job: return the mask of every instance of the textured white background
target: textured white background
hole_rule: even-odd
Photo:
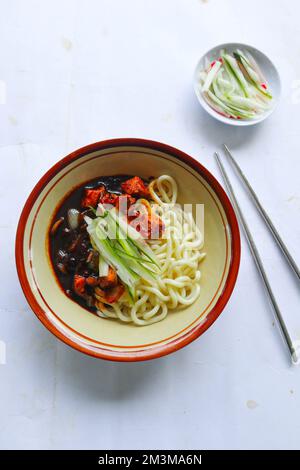
[[[150,138],[174,145],[198,159],[221,179],[211,153],[225,141],[230,145],[298,262],[300,258],[299,116],[300,102],[293,88],[300,78],[300,5],[298,1],[262,0],[99,0],[11,1],[2,3],[0,19],[0,74],[2,95],[6,83],[6,102],[0,105],[0,193],[1,279],[0,302],[0,339],[7,344],[7,365],[0,365],[0,448],[7,448],[251,448],[300,448],[300,370],[291,366],[247,246],[244,240],[239,280],[229,304],[219,319],[203,337],[183,350],[163,359],[139,364],[115,364],[89,358],[60,343],[41,325],[27,305],[19,286],[14,263],[14,235],[20,211],[30,190],[50,165],[75,148],[101,139],[125,136]],[[231,41],[245,42],[263,49],[277,63],[283,82],[283,97],[275,115],[258,127],[236,130],[215,122],[200,109],[192,90],[193,69],[201,54],[216,44]],[[299,291],[251,206],[242,191],[238,192],[265,260],[282,308],[292,326],[294,339],[300,338]]]

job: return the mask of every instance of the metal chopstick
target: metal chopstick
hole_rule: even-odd
[[[296,263],[278,232],[273,223],[260,202],[254,190],[232,154],[227,145],[223,144],[224,149],[229,161],[233,166],[239,176],[245,185],[251,197],[259,212],[277,243],[289,264],[300,281],[300,271]]]
[[[251,233],[242,211],[238,203],[232,186],[225,169],[220,159],[219,153],[215,152],[215,157],[226,185],[228,191],[243,228],[252,253],[261,276],[268,295],[269,297],[284,338],[288,347],[293,363],[298,363],[297,351],[294,346],[286,325],[281,313],[270,284],[262,261]]]

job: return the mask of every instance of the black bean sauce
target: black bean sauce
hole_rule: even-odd
[[[75,274],[86,276],[98,276],[98,260],[97,255],[92,248],[84,219],[84,214],[94,218],[93,211],[88,209],[82,209],[80,205],[85,189],[92,189],[104,185],[107,191],[116,194],[122,194],[121,187],[121,183],[132,177],[127,175],[120,175],[118,176],[109,176],[95,179],[83,185],[76,188],[70,193],[66,197],[58,207],[51,221],[48,239],[49,239],[49,252],[52,265],[58,281],[64,292],[83,307],[93,312],[96,310],[92,305],[92,288],[87,287],[87,292],[91,297],[91,302],[89,306],[89,298],[85,299],[77,295],[73,290],[73,280]],[[68,223],[68,213],[69,209],[77,209],[81,213],[79,218],[80,222],[77,230],[71,230]],[[55,233],[50,233],[55,224],[56,226]],[[58,220],[62,221],[56,224]]]

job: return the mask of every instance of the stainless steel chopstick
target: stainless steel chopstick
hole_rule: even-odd
[[[215,157],[233,204],[238,215],[242,226],[258,269],[260,273],[265,287],[273,308],[284,338],[288,347],[293,363],[297,364],[298,360],[297,351],[294,346],[286,325],[281,313],[270,284],[261,258],[245,218],[236,198],[235,193],[225,169],[221,161],[219,154],[215,151]]]
[[[229,161],[233,166],[239,176],[245,185],[251,197],[259,212],[277,243],[289,264],[300,281],[300,271],[296,263],[278,232],[270,218],[263,207],[250,183],[233,156],[227,145],[223,144],[224,149]]]

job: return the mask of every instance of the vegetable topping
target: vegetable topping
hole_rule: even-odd
[[[237,49],[232,55],[225,51],[221,51],[219,59],[215,60],[211,63],[207,63],[205,70],[200,73],[199,78],[202,93],[205,100],[215,111],[224,116],[233,119],[251,120],[256,118],[269,110],[273,102],[273,98],[268,85],[259,67],[254,59],[249,52],[243,52]]]

